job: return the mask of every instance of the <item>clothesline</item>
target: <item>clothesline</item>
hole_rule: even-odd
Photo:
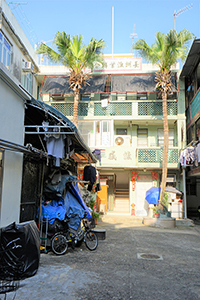
[[[181,151],[180,158],[180,162],[181,166],[193,166],[194,163],[197,167],[199,162],[200,164],[200,141],[195,141],[197,142],[192,141],[185,149]]]

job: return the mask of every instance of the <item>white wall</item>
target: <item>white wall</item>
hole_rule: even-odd
[[[0,63],[0,117],[1,121],[0,132],[0,139],[6,140],[12,142],[23,145],[24,143],[24,118],[25,100],[28,99],[26,95],[19,87],[19,83],[11,78],[8,70]],[[3,169],[3,175],[0,179],[2,182],[2,192],[0,196],[0,228],[14,222],[19,222],[21,196],[22,174],[23,158],[23,154],[11,151],[5,150],[2,169]]]

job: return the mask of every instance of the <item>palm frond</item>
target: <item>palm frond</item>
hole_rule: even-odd
[[[64,57],[70,45],[70,35],[68,35],[63,31],[61,32],[57,32],[54,38],[54,44],[55,44],[57,48],[59,53],[60,53],[62,57]]]
[[[62,60],[62,56],[51,48],[45,44],[43,43],[42,42],[37,50],[37,54],[44,54],[44,56],[48,57],[50,60],[56,62],[56,63]]]

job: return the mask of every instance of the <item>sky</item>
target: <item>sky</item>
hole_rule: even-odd
[[[200,38],[200,0],[194,0],[191,2],[183,0],[87,0],[24,0],[17,2],[13,2],[6,0],[9,6],[29,40],[33,46],[44,41],[48,46],[52,47],[52,41],[57,31],[64,31],[72,36],[76,34],[83,34],[85,45],[87,45],[92,37],[98,39],[102,39],[106,42],[106,47],[103,54],[113,54],[128,53],[132,53],[132,43],[140,39],[144,39],[150,45],[154,44],[156,32],[160,31],[166,33],[171,29],[176,29],[178,33],[184,28],[192,32],[196,38]],[[174,18],[174,13],[179,14]],[[181,11],[182,9],[182,13],[177,13]],[[133,37],[134,32],[134,41]]]

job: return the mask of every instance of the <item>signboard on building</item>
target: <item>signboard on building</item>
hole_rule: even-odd
[[[142,59],[141,57],[137,58],[132,56],[121,56],[117,57],[106,57],[104,58],[105,64],[103,69],[102,66],[100,64],[96,63],[95,66],[93,73],[111,73],[109,74],[115,73],[119,73],[123,72],[124,73],[128,72],[133,72],[142,70]]]

